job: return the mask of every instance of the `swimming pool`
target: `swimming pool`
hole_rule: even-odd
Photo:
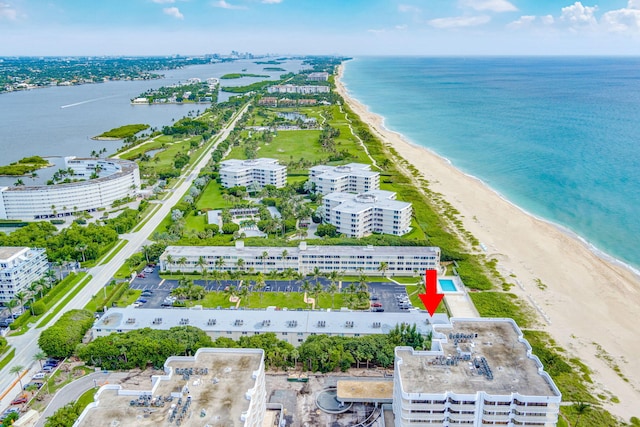
[[[457,292],[458,290],[453,280],[449,279],[438,279],[442,292]]]

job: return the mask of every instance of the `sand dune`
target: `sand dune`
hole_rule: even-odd
[[[512,290],[530,304],[539,315],[539,328],[548,332],[572,357],[577,356],[594,371],[592,376],[597,391],[619,399],[621,403],[604,405],[614,414],[627,420],[632,416],[640,416],[640,344],[636,317],[640,312],[640,277],[624,267],[612,264],[597,256],[581,241],[563,232],[553,225],[535,218],[503,199],[481,182],[452,167],[446,160],[423,148],[411,144],[399,135],[384,128],[382,118],[368,111],[366,107],[349,96],[340,80],[341,68],[336,83],[337,89],[349,105],[380,137],[417,168],[430,183],[431,189],[442,194],[461,214],[465,227],[482,242],[489,256],[499,259],[498,267],[502,274],[518,284]],[[613,363],[618,366],[627,382],[613,370]],[[605,361],[603,355],[610,356],[611,362]],[[538,286],[538,279],[547,286]]]

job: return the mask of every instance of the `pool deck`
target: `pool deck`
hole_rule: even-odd
[[[472,317],[480,317],[478,312],[473,303],[468,295],[466,288],[458,276],[444,276],[439,278],[438,278],[440,287],[442,286],[440,282],[442,280],[448,280],[454,283],[456,290],[454,291],[442,291],[445,295],[445,302],[449,310],[451,317],[469,318]]]

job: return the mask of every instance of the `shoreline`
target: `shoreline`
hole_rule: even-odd
[[[572,231],[547,220],[533,215],[511,202],[478,178],[456,169],[449,160],[428,149],[412,143],[403,135],[385,127],[384,118],[369,111],[367,107],[351,96],[341,81],[343,64],[336,74],[336,89],[350,107],[384,143],[395,149],[399,156],[417,168],[432,190],[440,194],[458,211],[465,228],[484,245],[486,258],[498,260],[497,268],[507,281],[516,282],[511,291],[534,309],[538,322],[536,329],[544,330],[568,353],[567,358],[577,356],[592,370],[594,392],[619,399],[620,403],[603,402],[603,406],[613,414],[627,421],[632,416],[638,416],[637,402],[640,398],[640,362],[637,357],[640,347],[635,331],[634,315],[640,311],[640,277],[634,268],[608,255]],[[543,309],[548,320],[539,315],[536,305]],[[619,368],[621,376],[613,369]]]

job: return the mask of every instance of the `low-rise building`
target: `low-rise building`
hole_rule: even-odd
[[[428,351],[417,351],[410,347],[396,347],[395,352],[394,389],[393,409],[396,427],[415,426],[471,426],[478,427],[498,425],[556,427],[562,394],[544,369],[540,360],[532,354],[530,346],[513,320],[481,318],[473,319],[453,319],[449,324],[433,324],[432,350]]]
[[[394,192],[379,190],[374,190],[355,195],[347,193],[331,193],[323,196],[323,220],[335,226],[338,232],[350,237],[363,237],[375,233],[390,234],[400,236],[408,233],[411,229],[412,203],[396,201]]]
[[[164,365],[165,375],[153,375],[148,389],[127,389],[115,384],[103,385],[96,394],[95,401],[89,404],[75,423],[74,427],[150,426],[169,425],[179,425],[183,427],[202,426],[261,427],[267,411],[266,402],[264,351],[260,349],[241,349],[201,348],[192,356],[173,356],[168,358]]]
[[[287,169],[285,165],[280,165],[276,159],[266,158],[260,158],[246,160],[232,159],[224,161],[220,163],[220,176],[223,186],[227,188],[238,186],[255,186],[262,188],[267,185],[273,185],[278,188],[282,188],[286,185]]]
[[[15,294],[24,290],[34,282],[43,277],[48,268],[48,261],[46,255],[45,249],[38,248],[18,247],[0,247],[0,302],[5,303],[15,298]]]
[[[321,194],[325,195],[336,192],[349,193],[360,193],[380,189],[380,173],[371,171],[371,166],[367,164],[355,163],[348,164],[339,166],[332,166],[322,165],[314,166],[309,169],[309,179],[314,185],[314,191]]]
[[[102,159],[66,157],[65,162],[66,167],[72,169],[74,173],[72,178],[80,181],[50,185],[0,187],[0,219],[42,219],[68,216],[75,212],[92,211],[110,206],[114,201],[135,196],[140,187],[140,178],[138,166],[135,162],[118,159]]]
[[[356,337],[377,334],[387,334],[399,324],[416,325],[416,330],[425,336],[431,332],[431,324],[435,322],[448,322],[445,314],[438,314],[428,322],[429,315],[422,311],[414,310],[399,312],[377,312],[344,310],[322,310],[302,311],[271,308],[256,310],[203,309],[168,308],[164,309],[140,309],[130,306],[109,308],[95,324],[92,330],[93,336],[105,336],[115,332],[124,332],[144,328],[167,330],[173,327],[189,325],[203,330],[213,339],[220,337],[228,337],[236,340],[243,336],[272,332],[277,338],[298,346],[311,335],[325,334],[331,336]]]
[[[329,93],[330,91],[329,86],[319,85],[300,85],[286,84],[284,85],[277,85],[271,86],[267,88],[267,92],[271,94],[274,93],[280,93],[303,94],[312,94]]]
[[[227,246],[168,246],[160,258],[160,270],[168,272],[201,272],[203,268],[209,271],[251,271],[267,273],[275,271],[282,272],[288,269],[305,274],[313,272],[317,268],[321,273],[339,272],[346,275],[364,274],[368,275],[413,276],[421,273],[428,269],[440,269],[440,247],[410,246],[311,246],[302,241],[298,247],[245,247],[242,241],[237,241],[235,247]],[[381,269],[381,265],[386,265],[386,269]],[[200,262],[201,257],[205,264]]]

